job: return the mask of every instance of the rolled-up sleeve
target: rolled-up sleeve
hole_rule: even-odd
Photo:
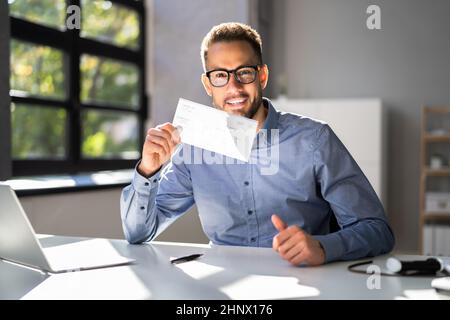
[[[124,234],[129,243],[135,244],[152,240],[164,230],[180,216],[186,212],[193,206],[194,202],[191,181],[187,168],[182,164],[175,164],[170,162],[167,166],[148,178],[141,176],[136,169],[131,184],[123,189],[121,196],[120,203],[121,218]]]
[[[314,147],[313,156],[315,174],[322,196],[329,204],[336,217],[341,230],[325,235],[319,235],[313,236],[322,243],[326,255],[326,262],[338,260],[350,260],[387,253],[392,250],[395,242],[393,233],[389,225],[381,202],[364,174],[343,144],[334,133],[328,125],[323,125],[318,134],[317,143]]]

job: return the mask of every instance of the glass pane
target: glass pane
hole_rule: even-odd
[[[58,98],[65,98],[63,63],[63,52],[47,46],[37,45],[16,40],[11,40],[10,73],[10,84],[13,95],[26,96],[31,95]]]
[[[12,125],[12,153],[14,159],[32,159],[43,158],[47,159],[64,158],[66,154],[66,121],[67,115],[65,110],[61,108],[55,108],[33,105],[17,104],[11,103]]]
[[[10,13],[12,16],[48,26],[63,29],[65,28],[66,8],[65,0],[8,0]]]
[[[107,1],[82,0],[82,17],[81,36],[92,38],[108,43],[129,48],[136,49],[139,47],[139,17],[137,12],[126,7]]]
[[[103,58],[87,55],[83,55],[81,59],[81,101],[88,103],[97,103],[110,105],[114,106],[129,107],[136,109],[138,106],[138,70],[135,65],[115,60]]]
[[[138,159],[140,155],[139,149],[138,128],[138,120],[137,116],[122,112],[89,110],[82,113],[82,156],[85,158],[107,158],[130,159]]]

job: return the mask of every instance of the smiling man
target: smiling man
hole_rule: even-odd
[[[277,111],[269,100],[263,97],[262,93],[267,84],[269,75],[268,67],[263,63],[261,38],[257,32],[248,26],[240,23],[225,23],[214,27],[204,38],[201,48],[201,54],[204,70],[201,80],[208,95],[212,97],[213,106],[228,113],[255,119],[258,123],[258,132],[251,155],[257,157],[261,149],[259,142],[264,139],[266,148],[279,148],[278,171],[272,175],[264,174],[260,163],[235,163],[227,161],[223,164],[193,163],[173,161],[185,148],[178,148],[179,136],[172,124],[166,123],[148,130],[141,160],[138,165],[131,185],[123,190],[121,200],[121,214],[125,236],[130,243],[139,243],[152,240],[196,203],[203,229],[213,244],[270,247],[279,253],[280,257],[295,265],[319,265],[329,261],[355,259],[387,253],[394,247],[394,237],[386,219],[383,207],[370,184],[352,157],[327,124],[304,117]],[[339,225],[338,230],[330,230],[330,223],[335,218]]]

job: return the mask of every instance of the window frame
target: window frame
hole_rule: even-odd
[[[12,95],[10,90],[11,103],[32,104],[48,107],[64,108],[67,112],[66,133],[66,157],[62,159],[16,159],[12,159],[12,177],[23,176],[53,174],[71,174],[104,170],[127,169],[134,167],[137,159],[83,159],[81,148],[81,117],[82,111],[87,109],[98,110],[118,111],[136,115],[138,119],[138,143],[141,147],[143,143],[144,123],[148,116],[148,98],[146,94],[146,80],[145,76],[146,64],[146,18],[144,1],[126,0],[108,0],[136,11],[139,17],[139,48],[135,50],[114,45],[89,38],[81,38],[79,29],[71,29],[60,30],[10,16],[11,39],[28,42],[33,44],[49,46],[62,51],[64,58],[64,70],[66,93],[66,100],[59,100],[43,97],[23,97]],[[80,98],[81,85],[80,60],[82,54],[87,54],[132,63],[138,68],[138,76],[139,106],[134,109],[96,103],[81,103]],[[66,6],[75,5],[81,9],[81,0],[66,0]],[[11,124],[11,138],[13,129]]]

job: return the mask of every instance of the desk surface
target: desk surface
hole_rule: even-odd
[[[369,289],[367,283],[370,276],[348,272],[346,267],[353,262],[339,262],[317,267],[293,267],[280,258],[272,249],[262,248],[232,247],[179,243],[157,242],[141,245],[129,245],[125,240],[108,240],[121,255],[135,259],[136,263],[132,265],[53,275],[43,274],[34,270],[0,261],[0,299],[375,299],[416,298],[434,298],[438,297],[430,286],[432,277],[391,277],[381,276],[379,289]],[[46,247],[62,245],[87,240],[86,238],[47,236],[41,240]],[[170,264],[169,259],[196,253],[205,253],[197,260],[176,265]],[[374,264],[384,268],[386,256],[374,258]]]

